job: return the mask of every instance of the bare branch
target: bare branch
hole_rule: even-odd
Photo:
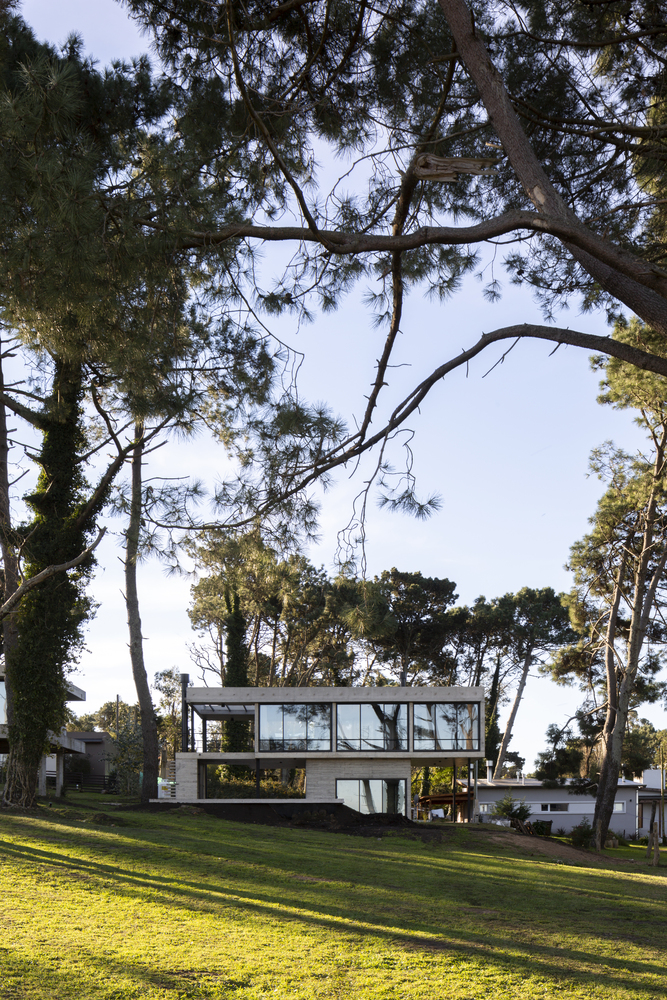
[[[76,557],[64,563],[47,567],[23,583],[18,588],[0,607],[0,620],[8,616],[27,593],[41,583],[59,573],[65,572],[81,564],[98,546],[105,534],[107,529],[103,528],[99,533],[95,541]]]

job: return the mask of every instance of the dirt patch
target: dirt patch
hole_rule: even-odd
[[[126,825],[124,820],[118,815],[110,816],[105,813],[97,812],[88,817],[84,818],[82,822],[89,822],[95,825],[104,826],[122,826]]]
[[[522,853],[547,856],[555,860],[586,866],[613,865],[636,865],[635,859],[617,859],[607,856],[599,856],[590,852],[541,837],[528,837],[508,832],[489,835],[489,842],[513,849]]]
[[[329,882],[333,882],[334,880],[323,877],[314,876],[297,874],[290,877],[293,879],[302,882],[316,883]]]

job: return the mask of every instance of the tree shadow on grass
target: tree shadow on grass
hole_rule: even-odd
[[[259,919],[288,921],[309,928],[325,929],[328,935],[354,935],[362,939],[370,937],[386,947],[461,955],[490,962],[507,974],[540,975],[557,982],[595,979],[597,986],[665,995],[667,984],[664,963],[631,960],[580,948],[554,947],[526,937],[525,924],[512,937],[512,928],[507,926],[508,917],[498,914],[503,926],[497,930],[468,913],[448,914],[454,921],[436,933],[423,912],[407,915],[402,900],[392,900],[391,889],[386,890],[381,906],[377,888],[375,898],[360,899],[348,886],[336,884],[337,899],[331,891],[331,883],[314,883],[298,890],[283,881],[261,879],[251,870],[243,871],[244,888],[206,880],[193,881],[77,858],[51,851],[8,842],[1,845],[4,855],[47,869],[69,884],[82,878],[107,888],[112,884],[115,895],[174,908],[219,914],[231,908],[250,912]],[[141,969],[148,976],[146,967],[134,962],[120,962],[120,967]],[[658,985],[646,981],[650,975],[660,978]],[[113,959],[104,956],[105,968]],[[421,898],[422,909],[430,900]],[[341,890],[349,897],[340,899]]]

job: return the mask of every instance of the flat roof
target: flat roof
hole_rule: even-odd
[[[67,694],[66,701],[86,701],[86,692],[75,685],[70,681],[66,681]]]
[[[201,707],[206,714],[215,714],[220,718],[230,714],[228,706],[246,706],[254,711],[254,704],[273,704],[356,703],[483,702],[485,690],[481,687],[405,687],[389,686],[377,687],[220,687],[186,688],[187,704]],[[223,706],[227,709],[215,712],[214,706]],[[248,718],[253,713],[248,710]]]

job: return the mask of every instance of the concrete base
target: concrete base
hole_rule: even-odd
[[[283,820],[289,822],[308,812],[311,818],[313,813],[325,813],[330,821],[337,820],[346,823],[358,821],[359,815],[345,806],[342,801],[317,801],[301,799],[275,799],[209,800],[193,799],[188,801],[168,799],[153,799],[148,806],[152,812],[164,813],[182,806],[193,806],[198,810],[219,819],[237,822],[270,825],[279,825]]]
[[[216,799],[210,798],[203,799],[178,797],[166,799],[149,799],[150,804],[158,803],[162,804],[179,805],[184,804],[201,806],[210,804],[221,805],[236,804],[299,805],[305,807],[322,806],[345,803],[343,799],[336,799],[318,800],[290,797],[277,799],[263,798]]]

